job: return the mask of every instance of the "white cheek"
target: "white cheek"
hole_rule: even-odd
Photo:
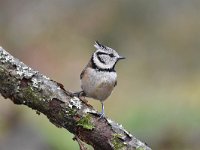
[[[92,57],[95,59],[93,60],[96,65],[100,68],[105,69],[109,69],[113,67],[114,63],[112,62],[108,63],[109,62],[105,62],[107,63],[109,64],[104,64],[100,62],[96,56]]]

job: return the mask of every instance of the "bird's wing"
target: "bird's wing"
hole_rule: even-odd
[[[117,86],[117,81],[116,79],[114,86],[114,87]]]
[[[85,68],[83,70],[80,75],[80,79],[82,79],[87,68],[93,67],[92,66],[92,64],[90,60],[89,62]]]
[[[84,68],[80,75],[80,79],[82,79],[85,72],[86,68]]]

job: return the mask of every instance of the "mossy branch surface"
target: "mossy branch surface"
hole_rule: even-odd
[[[99,116],[94,108],[73,95],[73,94],[65,90],[62,84],[52,80],[29,67],[11,55],[7,52],[0,46],[0,92],[2,96],[6,99],[8,98],[16,104],[21,105],[25,105],[35,110],[39,113],[43,113],[50,121],[52,123],[58,127],[64,128],[75,135],[84,142],[93,146],[93,149],[102,150],[126,149],[130,150],[139,149],[150,150],[150,148],[144,143],[139,140],[126,131],[122,126],[107,118],[99,118]]]

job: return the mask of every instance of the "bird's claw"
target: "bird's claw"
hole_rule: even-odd
[[[105,118],[105,113],[103,112],[99,112],[101,113],[98,113],[100,119],[103,118]]]

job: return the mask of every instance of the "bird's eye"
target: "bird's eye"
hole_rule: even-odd
[[[108,55],[111,57],[115,57],[114,56],[112,53]]]

